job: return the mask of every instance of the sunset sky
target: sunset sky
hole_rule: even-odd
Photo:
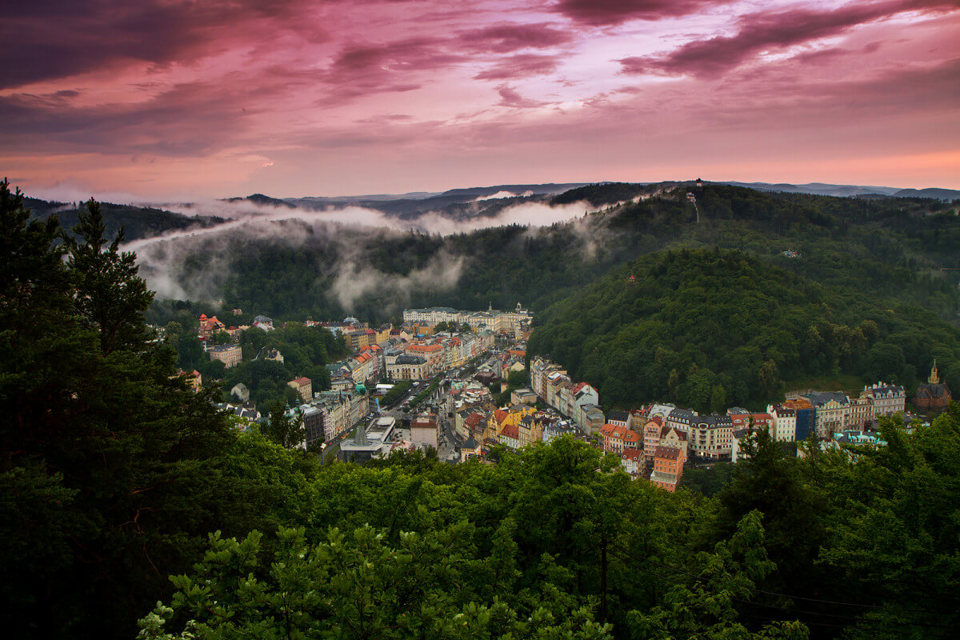
[[[156,199],[233,196],[261,192],[279,197],[403,192],[510,183],[686,179],[839,183],[960,189],[960,0],[892,0],[840,2],[660,0],[338,0],[196,0],[49,0],[5,2],[0,29],[0,172],[30,195],[61,198]]]

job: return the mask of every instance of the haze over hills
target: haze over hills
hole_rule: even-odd
[[[582,190],[599,184],[607,187],[603,192],[604,201],[587,202],[592,205],[609,204],[685,183],[681,181],[650,183],[577,183],[509,184],[453,189],[442,192],[412,192],[401,194],[372,194],[352,196],[312,196],[279,198],[259,193],[207,202],[155,203],[103,203],[105,220],[111,233],[121,225],[125,225],[128,240],[149,237],[172,230],[187,228],[198,221],[209,227],[237,216],[261,214],[265,211],[279,210],[328,211],[356,207],[376,211],[397,219],[413,221],[428,213],[454,220],[496,217],[505,207],[528,201],[558,204],[574,202]],[[872,196],[933,199],[945,201],[960,199],[960,191],[940,188],[910,189],[882,186],[840,185],[821,183],[793,184],[786,183],[736,182],[706,182],[738,186],[760,191],[848,197]],[[69,229],[76,220],[76,203],[56,202],[29,197],[24,201],[36,216],[44,218],[55,212]],[[613,191],[608,185],[621,185]]]

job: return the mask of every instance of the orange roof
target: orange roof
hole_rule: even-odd
[[[633,448],[624,448],[621,458],[637,461],[642,457],[643,453],[643,449]]]
[[[637,442],[641,439],[640,435],[633,431],[634,430],[627,429],[621,437],[625,444],[633,442]]]
[[[497,423],[503,423],[509,414],[505,411],[501,409],[494,410],[494,416]]]
[[[504,437],[514,439],[519,439],[519,429],[517,425],[513,424],[509,425],[503,429],[500,435],[501,439]]]
[[[408,346],[407,350],[410,351],[434,352],[442,350],[442,346],[433,344],[429,345],[416,344]]]

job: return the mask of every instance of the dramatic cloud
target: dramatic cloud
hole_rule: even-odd
[[[906,11],[943,9],[958,4],[946,1],[896,0],[891,2],[859,3],[845,6],[833,11],[798,9],[767,13],[748,14],[737,21],[738,31],[734,36],[720,36],[702,40],[695,40],[664,56],[629,57],[620,60],[624,73],[637,74],[662,72],[671,74],[684,73],[705,77],[721,74],[760,53],[772,49],[784,49],[791,46],[843,33],[857,26]]]
[[[555,6],[557,11],[575,21],[589,25],[610,25],[622,23],[631,20],[644,20],[651,21],[667,18],[673,18],[690,14],[718,5],[726,4],[725,0],[559,0]]]
[[[4,4],[4,18],[0,25],[0,59],[4,60],[4,72],[0,77],[0,89],[92,71],[126,61],[138,61],[159,65],[175,62],[189,62],[201,55],[216,52],[230,42],[230,36],[242,37],[255,28],[273,37],[283,33],[294,33],[309,40],[323,39],[325,35],[317,24],[302,21],[304,9],[310,5],[300,0],[279,0],[268,2],[241,0],[198,2],[181,1],[163,2],[158,1],[128,2],[117,0],[55,0],[39,3],[26,0],[15,0]]]
[[[729,166],[736,179],[850,181],[852,173],[812,174],[818,144],[843,139],[845,152],[853,156],[948,158],[960,147],[952,62],[960,56],[960,3],[956,0],[552,0],[480,0],[468,3],[384,0],[207,0],[140,0],[56,0],[40,3],[7,2],[0,26],[0,53],[5,63],[0,86],[0,168],[31,195],[66,193],[126,193],[141,199],[219,197],[255,192],[294,196],[441,190],[460,186],[561,181],[650,180],[704,174],[707,168]],[[903,186],[960,186],[960,169],[950,159],[934,165],[925,164],[876,176]],[[897,73],[907,86],[921,85],[921,93],[909,94],[888,80]]]
[[[499,24],[480,29],[463,32],[459,38],[473,49],[495,53],[508,53],[527,48],[547,48],[569,43],[573,38],[572,32],[559,30],[545,23],[537,24]]]

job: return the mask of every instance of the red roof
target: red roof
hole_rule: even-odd
[[[465,424],[472,428],[478,426],[484,422],[484,416],[479,413],[472,413],[464,420]]]
[[[622,458],[631,460],[638,461],[642,458],[643,454],[643,450],[636,448],[625,448],[622,454]]]
[[[305,377],[300,377],[293,380],[298,386],[303,386],[307,384],[311,384],[311,380],[309,378]]]
[[[650,422],[654,422],[662,426],[663,424],[663,418],[659,415],[655,415],[654,417],[650,419]]]
[[[514,439],[519,439],[519,430],[517,425],[513,424],[509,425],[503,429],[500,435],[501,439],[504,437]]]
[[[654,453],[655,458],[670,460],[678,460],[681,452],[681,450],[673,447],[657,446]]]

